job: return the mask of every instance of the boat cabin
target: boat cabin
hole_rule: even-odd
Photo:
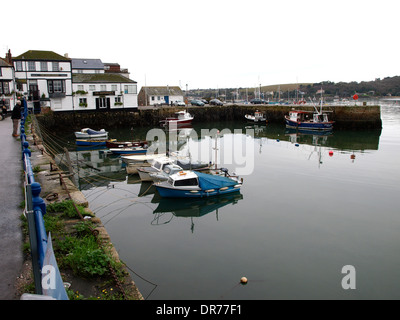
[[[328,119],[328,115],[324,113],[325,114],[320,114],[314,113],[313,116],[313,122],[319,123],[320,122],[326,122],[330,121]]]
[[[316,123],[329,122],[328,117],[329,116],[325,113],[318,113],[314,112],[311,119],[310,113],[312,113],[313,112],[301,111],[290,111],[289,114],[289,119],[290,121],[301,122],[312,122]]]
[[[199,185],[198,177],[194,172],[190,171],[179,171],[178,173],[170,175],[168,179],[168,184],[169,184],[174,187],[178,187],[182,190],[182,187],[186,187],[189,189],[193,189],[193,187],[198,187]]]
[[[173,162],[170,158],[166,157],[163,157],[159,158],[155,158],[151,166],[157,170],[158,171],[162,171],[166,165],[172,165],[173,163]]]

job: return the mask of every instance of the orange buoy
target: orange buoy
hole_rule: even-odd
[[[333,156],[333,151],[331,149],[329,152],[329,156]]]

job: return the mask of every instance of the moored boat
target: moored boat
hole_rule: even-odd
[[[79,146],[106,146],[107,142],[111,140],[102,139],[96,138],[98,139],[76,139],[76,145]]]
[[[140,147],[144,148],[148,146],[148,142],[146,141],[118,141],[115,139],[110,140],[106,141],[106,146],[109,148],[119,148],[136,147]]]
[[[112,148],[108,149],[114,154],[121,155],[131,155],[136,154],[134,155],[142,154],[146,154],[147,152],[147,147],[146,149],[141,147],[128,147],[124,148]]]
[[[83,139],[102,138],[107,139],[108,135],[108,132],[103,129],[102,129],[99,131],[94,130],[89,128],[85,128],[80,131],[76,132],[75,133],[75,137],[78,139]]]
[[[173,160],[172,160],[168,157],[160,157],[154,159],[151,166],[149,167],[138,167],[137,169],[139,176],[142,181],[153,181],[152,176],[151,178],[150,173],[158,173],[162,172],[162,171],[166,165],[171,165],[173,164]]]
[[[195,118],[191,114],[186,111],[179,111],[174,114],[177,116],[173,117],[170,117],[160,121],[160,124],[163,126],[177,126],[188,125],[192,123],[192,120]]]
[[[162,197],[173,198],[197,198],[215,196],[239,191],[242,185],[242,181],[238,177],[214,175],[193,171],[181,171],[177,173],[170,175],[167,181],[155,183],[158,192]]]
[[[254,114],[255,115],[247,114],[246,113],[245,117],[248,121],[257,123],[260,122],[266,122],[267,119],[266,118],[263,113],[257,110],[256,110]]]
[[[332,130],[333,128],[334,121],[330,121],[327,114],[328,113],[297,110],[293,110],[289,112],[289,115],[285,115],[285,119],[286,127],[290,128],[310,130]],[[309,116],[312,115],[312,117]]]

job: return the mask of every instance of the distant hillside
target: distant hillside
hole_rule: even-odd
[[[355,93],[362,96],[372,96],[376,97],[389,96],[400,96],[400,76],[395,76],[393,77],[387,77],[383,79],[376,79],[373,81],[351,82],[347,83],[343,82],[336,83],[328,81],[324,82],[305,85],[300,86],[300,90],[304,92],[308,95],[314,95],[322,87],[325,96],[332,96],[347,97],[352,95]]]
[[[259,96],[261,90],[261,97],[265,99],[276,99],[279,95],[277,90],[280,90],[281,99],[293,98],[297,94],[296,90],[306,97],[311,97],[317,95],[317,90],[324,89],[324,97],[335,97],[346,98],[350,97],[356,93],[360,96],[376,97],[391,96],[400,96],[400,76],[393,77],[387,77],[383,79],[376,79],[373,81],[351,82],[340,82],[336,83],[328,81],[317,83],[304,83],[280,84],[265,86],[254,88],[237,88],[209,89],[203,89],[189,90],[189,95],[193,97],[209,99],[218,97],[219,99],[229,101],[241,99],[252,99]]]

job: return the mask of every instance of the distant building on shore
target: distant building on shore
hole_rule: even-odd
[[[175,104],[178,102],[184,102],[184,95],[182,91],[179,86],[143,86],[140,91],[138,97],[138,102],[139,106],[149,106],[168,105]]]

